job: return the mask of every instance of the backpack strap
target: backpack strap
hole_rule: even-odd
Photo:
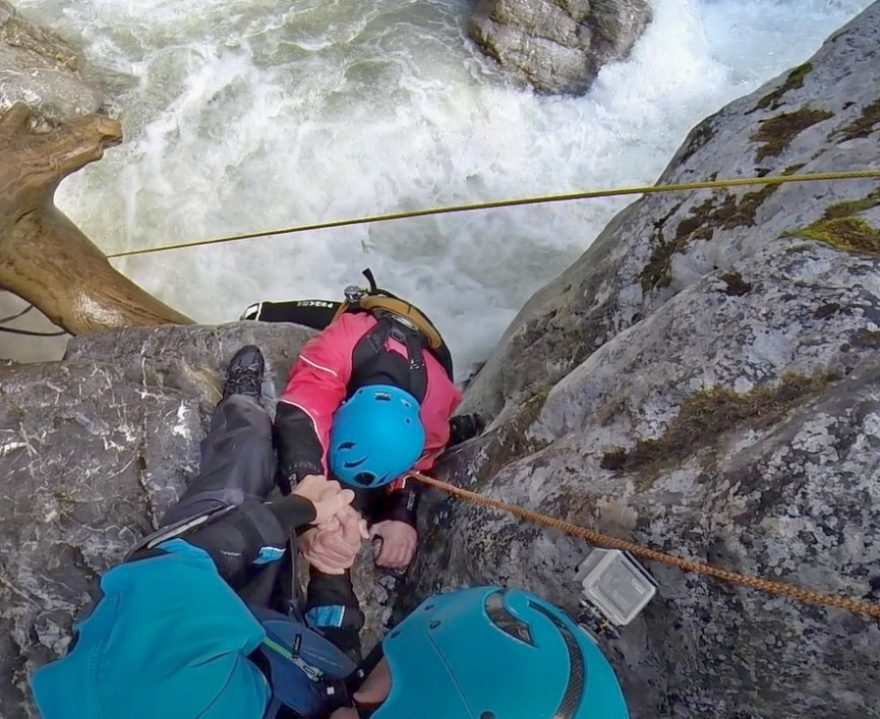
[[[426,395],[427,389],[427,370],[423,355],[425,347],[423,336],[419,331],[405,331],[403,335],[409,361],[410,383],[410,393],[421,403]],[[394,329],[391,334],[394,336]]]
[[[430,352],[443,368],[450,381],[454,381],[454,371],[451,354],[439,331],[427,316],[418,307],[386,290],[378,288],[371,270],[366,268],[363,273],[369,283],[369,288],[363,288],[352,285],[345,289],[345,301],[339,303],[332,319],[334,320],[346,313],[368,312],[378,319],[384,316],[390,316],[406,331],[413,331],[420,336],[422,347]],[[408,346],[411,358],[415,356]],[[421,353],[417,356],[421,359]]]
[[[274,719],[278,716],[290,716],[290,710],[298,717],[313,719],[327,716],[347,701],[347,682],[363,678],[355,664],[325,637],[310,628],[295,616],[284,615],[264,607],[249,606],[252,612],[263,627],[265,636],[258,648],[249,656],[249,660],[257,666],[268,680],[272,690],[271,702],[264,715],[264,719]]]
[[[420,403],[424,400],[427,390],[427,369],[423,356],[425,342],[420,332],[397,321],[392,313],[378,313],[377,323],[356,345],[352,355],[353,379],[350,390],[352,393],[369,381],[382,376],[387,377],[387,382],[405,389]],[[407,358],[385,350],[385,344],[390,337],[406,346]]]

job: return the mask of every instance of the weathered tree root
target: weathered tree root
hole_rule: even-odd
[[[0,285],[32,303],[60,327],[75,335],[105,329],[162,324],[191,324],[191,320],[153,297],[114,269],[102,253],[54,204],[54,192],[64,177],[103,156],[104,149],[122,141],[121,127],[116,120],[95,114],[77,118],[46,133],[35,133],[29,129],[30,110],[24,104],[16,104],[0,118]]]

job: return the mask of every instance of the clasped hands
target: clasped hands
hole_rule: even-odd
[[[313,501],[316,507],[315,525],[299,536],[298,546],[303,555],[310,564],[325,574],[342,574],[353,565],[364,540],[381,539],[381,549],[375,561],[378,568],[405,569],[413,559],[417,543],[417,531],[405,522],[390,520],[379,522],[368,530],[366,522],[350,504],[354,495],[350,490],[342,490],[337,482],[328,482],[323,476],[309,475],[300,482],[293,492]],[[317,507],[325,495],[333,493],[347,502],[334,504],[332,514]],[[317,502],[312,495],[318,496]]]

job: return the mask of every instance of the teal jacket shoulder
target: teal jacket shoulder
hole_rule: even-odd
[[[41,668],[31,680],[35,700],[43,719],[109,719],[122,716],[132,719],[168,719],[219,718],[222,712],[213,710],[221,704],[223,719],[262,719],[271,692],[261,673],[246,657],[260,645],[266,633],[248,608],[222,579],[208,553],[177,538],[160,546],[166,554],[116,566],[101,578],[102,597],[89,616],[77,626],[77,641],[68,655]]]

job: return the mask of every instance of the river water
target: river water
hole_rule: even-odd
[[[107,87],[111,110],[122,119],[127,142],[61,185],[57,204],[107,252],[262,229],[430,206],[655,181],[691,127],[707,115],[811,55],[828,34],[869,4],[870,0],[652,0],[656,17],[628,60],[605,68],[588,94],[578,98],[538,96],[507,81],[466,39],[466,19],[472,3],[459,0],[299,0],[17,0],[17,7],[83,48],[90,69]],[[382,285],[424,306],[447,336],[461,373],[488,353],[523,302],[586,249],[625,199],[520,208],[404,221],[162,253],[115,261],[120,269],[169,304],[203,322],[232,321],[252,301],[314,296],[334,298],[369,265]]]

